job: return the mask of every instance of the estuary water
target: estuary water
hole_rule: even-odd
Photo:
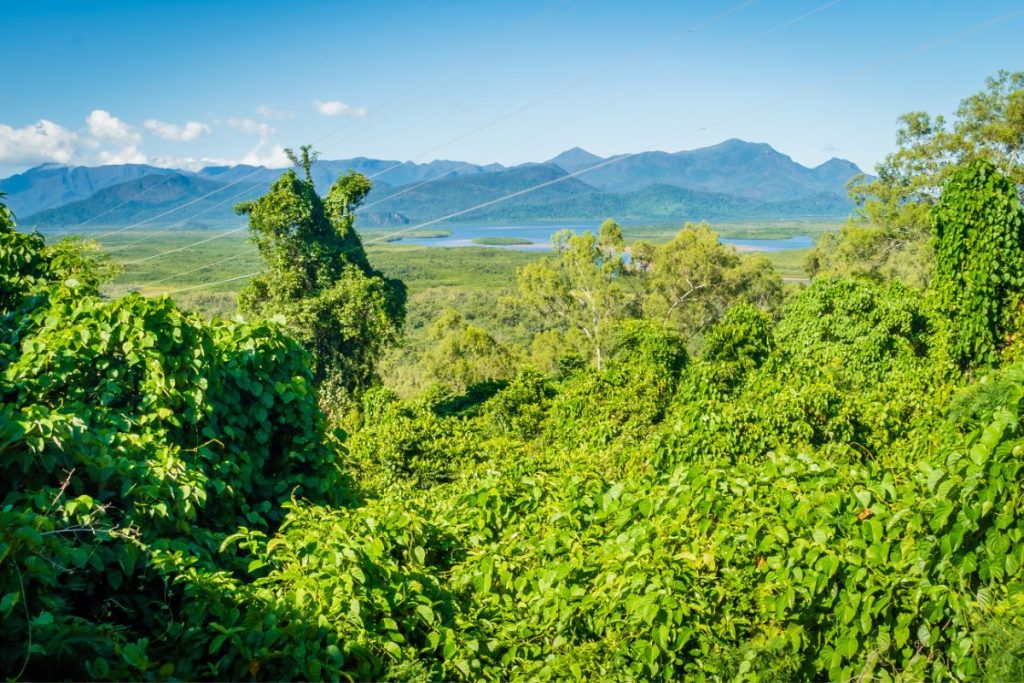
[[[525,250],[547,250],[551,248],[550,238],[552,234],[563,228],[579,231],[588,229],[596,232],[595,226],[589,225],[567,226],[537,225],[503,226],[444,225],[438,226],[438,230],[450,231],[451,235],[443,237],[402,237],[397,243],[441,247],[490,246],[498,248]],[[721,242],[735,247],[740,251],[758,251],[763,252],[805,249],[813,246],[813,240],[806,234],[783,239],[742,239],[722,238]],[[529,244],[506,245],[479,245],[475,239],[506,238],[529,241]]]

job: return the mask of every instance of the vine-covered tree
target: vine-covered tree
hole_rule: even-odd
[[[283,317],[288,330],[313,356],[315,377],[325,401],[366,388],[374,379],[377,361],[384,349],[397,340],[404,320],[406,293],[402,282],[389,279],[371,267],[360,239],[354,228],[355,211],[371,189],[370,180],[353,171],[335,181],[325,200],[318,195],[312,181],[310,168],[317,155],[306,145],[300,155],[290,154],[306,174],[305,180],[291,170],[282,175],[262,198],[236,206],[237,213],[248,215],[251,237],[269,267],[267,272],[252,279],[240,294],[239,304],[242,314],[258,318]]]
[[[953,356],[963,364],[994,362],[1008,332],[1015,328],[1020,317],[1021,290],[1024,285],[1024,212],[1012,182],[987,161],[976,161],[954,173],[947,183],[940,201],[930,213],[935,236],[935,287],[944,311],[952,323]]]
[[[186,661],[212,652],[204,645],[186,643],[188,632],[207,632],[202,623],[214,608],[209,594],[182,587],[181,574],[196,569],[205,576],[221,567],[225,577],[243,566],[222,543],[238,530],[263,535],[280,526],[285,514],[282,505],[295,498],[339,505],[351,497],[338,463],[339,450],[316,402],[306,353],[278,327],[264,324],[206,323],[179,310],[171,299],[129,295],[110,301],[97,297],[96,284],[104,277],[102,261],[70,239],[48,248],[39,235],[16,232],[11,215],[0,201],[0,500],[0,675],[4,680],[202,678],[205,667]],[[191,626],[162,628],[161,645],[155,645],[155,621]],[[152,665],[161,650],[171,654],[167,665]]]

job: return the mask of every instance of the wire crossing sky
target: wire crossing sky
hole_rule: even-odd
[[[0,178],[44,162],[90,165],[133,162],[191,169],[239,163],[287,166],[282,149],[320,138],[323,158],[369,157],[404,160],[431,149],[430,157],[511,164],[545,160],[574,145],[603,156],[646,150],[652,139],[667,138],[837,72],[1022,7],[1022,2],[922,0],[845,0],[788,28],[737,49],[724,49],[761,29],[822,5],[822,0],[612,3],[596,0],[489,2],[422,0],[386,3],[322,2],[6,2],[1,52],[8,65],[0,98]],[[836,88],[686,137],[676,151],[714,144],[731,137],[767,143],[809,166],[838,155],[869,169],[893,148],[896,117],[912,109],[947,114],[1000,69],[1024,69],[1019,41],[1024,19],[1019,17]],[[602,108],[619,93],[635,93]],[[552,125],[576,117],[570,127]],[[328,135],[344,124],[345,135]]]

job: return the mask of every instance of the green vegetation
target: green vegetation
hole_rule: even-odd
[[[289,150],[289,155],[303,170],[307,179],[301,181],[292,170],[283,175],[263,198],[237,206],[238,213],[247,215],[254,241],[269,270],[250,279],[239,296],[239,311],[252,318],[282,318],[289,333],[311,353],[315,381],[327,405],[336,407],[352,394],[368,387],[376,377],[376,363],[384,348],[396,341],[405,315],[406,287],[399,281],[386,279],[371,267],[354,226],[354,212],[370,190],[370,181],[354,171],[336,180],[324,201],[317,195],[310,168],[316,157],[308,146],[301,149],[301,160]]]
[[[927,285],[934,263],[932,258],[930,210],[939,200],[944,185],[956,171],[972,161],[988,160],[1016,186],[1024,182],[1024,73],[1002,71],[988,79],[984,90],[962,100],[950,130],[944,118],[919,111],[902,115],[897,133],[898,148],[876,168],[877,177],[857,177],[850,182],[850,195],[857,205],[856,213],[838,235],[830,235],[820,241],[807,262],[810,273],[853,274],[877,278],[897,278],[918,286]]]
[[[1013,181],[984,159],[958,162],[926,213],[934,238],[926,287],[881,276],[824,276],[787,290],[767,258],[725,248],[708,225],[685,225],[669,242],[633,241],[610,219],[594,233],[559,232],[549,255],[483,249],[363,248],[350,213],[370,187],[358,173],[342,176],[322,200],[310,183],[311,149],[294,155],[306,178],[288,170],[268,194],[243,207],[268,270],[240,298],[247,320],[205,322],[164,297],[98,296],[113,268],[92,245],[19,233],[0,204],[0,628],[0,675],[16,679],[619,680],[1017,680],[1024,648],[1024,347],[1021,343],[1024,213]],[[404,300],[412,333],[403,364],[381,353],[399,334]]]
[[[178,311],[171,301],[131,295],[105,303],[90,283],[102,275],[102,265],[86,255],[71,269],[66,255],[44,247],[40,237],[15,233],[9,223],[0,225],[3,282],[0,297],[0,396],[0,464],[4,485],[4,506],[0,513],[0,615],[5,635],[1,658],[4,677],[57,678],[107,678],[170,677],[176,670],[202,675],[198,662],[209,645],[201,634],[210,622],[222,620],[231,608],[216,571],[254,570],[242,552],[224,552],[223,542],[240,531],[261,535],[279,527],[292,496],[337,505],[346,502],[350,488],[338,463],[340,447],[319,411],[307,354],[276,325],[203,323]]]
[[[474,239],[473,243],[484,246],[506,246],[529,245],[533,244],[533,241],[523,238],[502,236],[496,237],[483,237]]]
[[[963,364],[994,362],[1007,337],[1019,331],[1016,327],[1024,281],[1024,217],[1014,184],[986,161],[975,161],[952,175],[939,202],[931,213],[936,247],[936,280],[942,284],[938,289],[939,299],[953,326],[953,347],[958,361]]]
[[[796,249],[794,250],[782,250],[762,253],[762,256],[770,262],[774,270],[786,281],[805,281],[808,277],[806,266],[810,249]]]
[[[413,238],[428,239],[438,239],[451,236],[452,232],[449,230],[436,230],[420,229],[398,234],[385,234],[384,241],[388,243],[400,242],[405,239]]]

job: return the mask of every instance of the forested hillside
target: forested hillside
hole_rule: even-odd
[[[408,314],[407,288],[372,265],[356,227],[372,184],[358,172],[345,173],[318,195],[308,146],[263,196],[237,207],[267,268],[241,290],[239,319],[205,321],[165,298],[99,296],[112,264],[92,244],[17,231],[13,214],[0,206],[0,612],[2,676],[14,679],[227,680],[891,680],[1024,678],[1024,213],[1019,196],[1023,76],[1003,74],[990,82],[980,111],[965,104],[948,138],[906,141],[885,163],[892,170],[855,187],[861,210],[840,233],[817,247],[810,284],[788,290],[765,257],[736,253],[707,225],[685,225],[667,244],[627,243],[611,218],[595,233],[558,232],[552,254],[525,264],[502,312],[524,341],[507,343],[450,309],[432,322],[430,347],[418,350],[415,391],[402,398],[379,379],[386,352],[400,343]],[[983,130],[971,124],[994,119],[1003,125]]]

